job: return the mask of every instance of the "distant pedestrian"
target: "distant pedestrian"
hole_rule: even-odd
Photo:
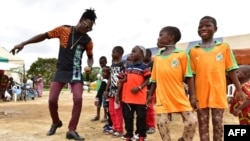
[[[38,74],[38,76],[36,80],[37,85],[38,97],[42,97],[43,93],[43,89],[44,85],[43,82],[43,78],[41,74]]]

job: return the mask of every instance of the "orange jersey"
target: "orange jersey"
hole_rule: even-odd
[[[125,82],[123,86],[122,97],[122,101],[126,103],[135,104],[140,104],[144,105],[146,104],[146,100],[147,92],[146,94],[147,88],[148,87],[144,87],[136,94],[131,93],[131,88],[141,86],[142,82],[143,84],[145,80],[145,77],[150,76],[151,72],[150,71],[150,67],[142,62],[137,64],[132,64],[132,63],[127,66],[126,71],[127,82]]]
[[[195,74],[195,86],[196,94],[198,102],[200,108],[227,108],[228,106],[226,94],[226,71],[229,71],[238,68],[235,58],[232,52],[232,51],[227,43],[216,42],[216,43],[215,47],[211,48],[202,48],[198,45],[190,49],[189,54],[190,54],[191,64],[192,69]]]
[[[192,77],[192,74],[188,55],[183,51],[177,48],[174,52],[169,55],[161,55],[161,51],[155,56],[151,76],[151,81],[152,83],[156,83],[157,87],[156,88],[156,112],[157,114],[164,113],[181,112],[186,111],[191,111],[192,109],[188,98],[185,92],[183,83],[185,77]]]

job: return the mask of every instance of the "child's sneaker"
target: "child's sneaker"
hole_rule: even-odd
[[[134,137],[130,137],[126,134],[124,134],[121,138],[121,139],[126,140],[127,140],[128,137],[131,141],[134,141],[133,138]]]
[[[127,139],[127,135],[126,134],[121,137],[122,140],[126,140]]]
[[[155,128],[151,127],[147,130],[146,134],[147,132],[147,134],[151,134],[155,133]]]
[[[109,133],[112,129],[112,127],[108,125],[105,125],[103,129],[103,132],[106,132],[104,133],[108,132]]]
[[[112,129],[107,132],[112,135],[116,132]]]
[[[138,140],[139,138],[139,134],[138,133],[134,135],[133,139]]]
[[[120,132],[117,131],[113,133],[113,137],[122,137],[124,135]]]
[[[139,137],[139,140],[137,141],[145,141],[145,137]]]
[[[144,138],[144,140],[147,140],[147,137],[139,137],[139,136],[138,132],[137,134],[135,134],[133,138],[134,140],[135,141],[140,141],[140,138]]]
[[[134,141],[132,138],[128,137],[127,137],[125,141]]]
[[[108,128],[110,126],[107,124],[106,123],[103,127],[104,130]]]

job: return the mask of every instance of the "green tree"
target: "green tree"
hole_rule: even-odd
[[[31,76],[37,76],[38,74],[42,74],[44,82],[44,86],[47,88],[48,88],[56,70],[56,66],[57,60],[56,58],[45,58],[47,59],[42,58],[38,58],[38,60],[33,63],[32,64],[27,72],[26,76],[28,77]],[[90,82],[97,80],[97,74],[100,68],[98,67],[93,67],[89,79],[90,77]],[[84,71],[83,74],[84,81],[86,81],[86,75]]]
[[[38,58],[38,60],[33,63],[32,64],[30,68],[27,72],[27,76],[37,76],[38,74],[42,74],[44,82],[45,87],[49,85],[56,70],[56,66],[57,60],[56,58],[48,58],[44,59],[42,58]]]

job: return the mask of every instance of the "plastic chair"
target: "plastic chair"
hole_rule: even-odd
[[[14,98],[13,99],[16,103],[17,99],[17,96],[21,94],[21,86],[20,85],[16,85],[12,87],[12,91]]]

